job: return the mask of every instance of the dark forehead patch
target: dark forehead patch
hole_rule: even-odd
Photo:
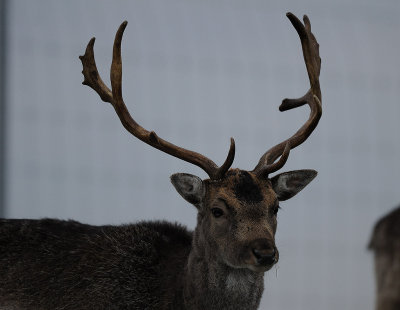
[[[234,193],[237,198],[242,201],[250,203],[255,203],[263,201],[263,196],[261,190],[257,184],[256,184],[251,176],[247,171],[241,171],[238,173],[238,177],[235,181],[234,188]]]

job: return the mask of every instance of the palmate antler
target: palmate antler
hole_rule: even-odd
[[[271,173],[276,171],[283,167],[288,158],[290,150],[303,143],[310,135],[316,127],[322,114],[321,97],[321,93],[319,79],[321,64],[321,60],[319,54],[319,45],[311,31],[311,25],[307,15],[303,16],[304,26],[296,16],[291,13],[287,13],[287,16],[296,30],[300,38],[305,62],[311,87],[309,91],[302,97],[297,99],[284,99],[279,108],[280,111],[284,111],[299,107],[307,103],[311,110],[309,118],[306,122],[293,136],[271,148],[260,158],[259,162],[253,171],[258,177],[266,177]],[[280,161],[275,162],[278,157]]]
[[[122,75],[121,42],[123,33],[127,25],[127,21],[123,21],[116,34],[113,47],[113,57],[110,74],[112,91],[106,86],[99,75],[95,61],[93,49],[95,38],[91,39],[88,44],[84,55],[79,57],[82,62],[84,79],[83,84],[88,86],[97,92],[103,101],[108,102],[112,104],[123,126],[133,135],[144,142],[164,152],[200,167],[208,174],[211,179],[221,179],[233,163],[235,152],[235,144],[232,137],[230,147],[226,160],[220,168],[211,160],[201,154],[182,148],[162,139],[153,131],[148,131],[139,125],[131,116],[122,98]]]

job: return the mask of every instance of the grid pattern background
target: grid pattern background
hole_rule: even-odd
[[[283,205],[278,222],[277,243],[281,253],[279,265],[267,274],[261,309],[367,309],[373,310],[374,292],[372,257],[366,247],[373,223],[399,202],[400,156],[400,103],[398,98],[400,85],[400,18],[400,2],[364,0],[344,1],[315,0],[270,2],[261,0],[189,1],[180,0],[118,1],[92,0],[44,1],[9,0],[8,18],[7,79],[6,217],[15,218],[57,217],[95,224],[136,222],[145,219],[167,219],[195,227],[196,210],[183,201],[169,183],[169,175],[175,172],[186,172],[206,177],[199,169],[153,149],[126,133],[110,105],[100,101],[95,92],[82,84],[81,65],[77,55],[82,55],[89,38],[96,36],[95,53],[100,73],[107,82],[113,38],[118,25],[125,19],[129,21],[123,41],[124,98],[136,121],[173,143],[202,153],[219,163],[223,161],[228,149],[230,136],[235,137],[238,152],[233,166],[251,170],[265,150],[291,135],[309,116],[306,108],[280,113],[277,108],[283,98],[302,96],[309,87],[298,36],[284,15],[289,10],[299,16],[307,12],[319,43],[322,60],[321,82],[324,114],[316,131],[305,144],[292,152],[285,170],[311,168],[319,171],[318,177],[300,194]]]

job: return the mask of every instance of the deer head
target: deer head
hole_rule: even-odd
[[[278,261],[279,256],[274,239],[277,223],[276,218],[280,201],[286,200],[294,196],[313,180],[317,173],[313,170],[301,170],[286,172],[270,177],[270,175],[283,167],[288,158],[290,150],[303,143],[317,126],[322,112],[319,80],[320,68],[319,46],[312,32],[309,19],[304,15],[304,25],[294,14],[288,13],[287,16],[299,35],[311,87],[303,97],[296,99],[284,99],[279,109],[284,111],[308,104],[311,110],[310,116],[303,126],[291,137],[269,149],[260,159],[258,163],[252,171],[230,169],[235,155],[235,144],[232,138],[229,151],[225,161],[219,168],[214,162],[203,155],[177,146],[161,138],[153,131],[148,131],[139,125],[131,116],[123,100],[122,93],[121,39],[128,22],[123,22],[116,33],[113,49],[113,56],[111,68],[111,91],[100,78],[95,62],[93,49],[95,37],[89,41],[84,55],[80,56],[83,66],[84,84],[95,90],[103,101],[111,103],[124,127],[133,135],[144,142],[164,152],[200,167],[208,174],[209,179],[203,180],[194,175],[179,173],[171,176],[171,181],[180,195],[198,209],[198,223],[195,233],[195,240],[206,244],[219,259],[227,265],[236,268],[246,268],[256,271],[265,271]]]

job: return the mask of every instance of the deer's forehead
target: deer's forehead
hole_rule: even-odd
[[[267,205],[274,202],[276,198],[271,186],[270,182],[258,179],[255,175],[247,171],[236,169],[232,169],[227,174],[225,178],[215,189],[215,194],[221,198],[223,198],[232,206],[241,207],[239,206],[256,205]]]

